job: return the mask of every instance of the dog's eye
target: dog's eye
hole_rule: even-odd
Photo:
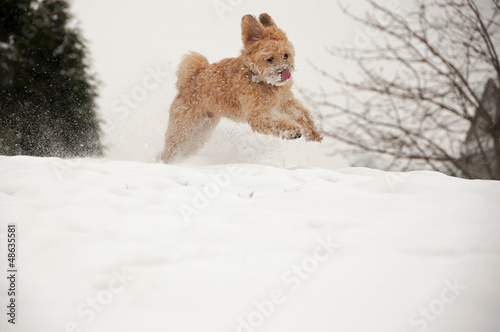
[[[288,59],[288,54],[284,54],[284,59]]]
[[[271,57],[265,60],[268,61],[266,62],[272,63],[274,59],[275,58]]]

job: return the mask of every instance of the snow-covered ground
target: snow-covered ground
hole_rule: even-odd
[[[500,328],[500,253],[499,182],[463,180],[432,172],[390,173],[360,168],[348,168],[335,171],[317,168],[283,168],[253,164],[206,166],[149,164],[136,162],[85,159],[65,160],[54,158],[0,157],[1,265],[4,277],[0,278],[1,331],[149,331],[215,331],[287,331],[385,331],[465,331],[498,332]],[[16,326],[7,323],[7,225],[16,223],[17,247]]]

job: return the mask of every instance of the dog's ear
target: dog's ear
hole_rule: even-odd
[[[265,27],[269,27],[274,26],[272,27],[277,27],[276,23],[274,21],[269,14],[265,13],[263,13],[259,16],[259,20],[261,24]]]
[[[256,19],[253,15],[245,15],[242,19],[242,40],[245,48],[249,46],[260,39],[262,36],[264,28]]]

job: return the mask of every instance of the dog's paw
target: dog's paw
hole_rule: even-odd
[[[280,136],[281,136],[282,139],[293,140],[293,139],[297,139],[303,136],[302,135],[302,134],[296,130],[285,130],[287,131],[283,131]]]
[[[306,141],[310,141],[321,142],[323,139],[323,137],[321,133],[314,131],[309,133],[305,136],[306,140]]]

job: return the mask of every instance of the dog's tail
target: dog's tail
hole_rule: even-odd
[[[178,77],[176,85],[177,89],[180,89],[180,87],[193,78],[194,74],[195,76],[199,70],[209,65],[207,58],[199,53],[195,52],[191,52],[185,55],[184,56],[180,64],[176,73],[177,77]]]

